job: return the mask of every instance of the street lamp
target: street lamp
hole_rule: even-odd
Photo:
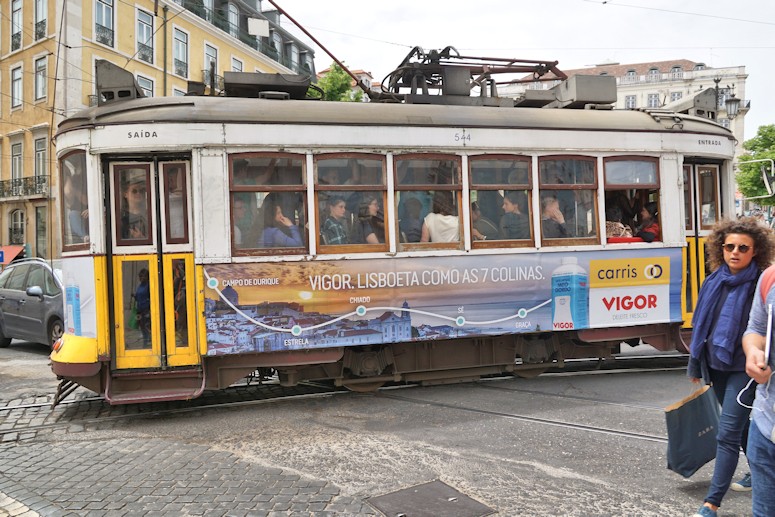
[[[734,93],[730,93],[730,97],[725,100],[724,106],[728,119],[734,119],[738,114],[741,101],[740,99],[736,98]],[[721,107],[719,102],[720,96],[719,84],[722,79],[719,75],[713,78],[715,85],[715,104],[716,106],[714,112],[716,121],[718,121],[718,111]],[[731,90],[729,86],[726,87]]]

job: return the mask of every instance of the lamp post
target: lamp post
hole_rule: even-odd
[[[719,99],[720,98],[719,85],[722,78],[720,76],[716,76],[712,79],[715,84],[714,95],[715,93],[714,121],[718,122]]]

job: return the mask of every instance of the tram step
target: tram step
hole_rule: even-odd
[[[205,379],[201,372],[191,372],[191,375],[160,376],[151,374],[143,376],[121,377],[109,378],[105,391],[105,398],[111,404],[122,404],[179,400],[188,400],[198,397],[204,391]]]

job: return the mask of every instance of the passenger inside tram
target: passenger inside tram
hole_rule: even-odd
[[[524,191],[510,191],[505,194],[502,207],[504,212],[500,222],[500,228],[501,234],[504,239],[530,239],[530,224],[527,212],[528,203],[527,196]]]
[[[541,200],[542,212],[542,235],[544,239],[561,238],[566,238],[571,237],[565,225],[565,219],[560,207],[558,200],[554,195],[544,195]]]
[[[459,242],[460,236],[459,219],[457,213],[457,209],[454,202],[454,194],[450,191],[436,191],[433,195],[433,207],[432,212],[426,215],[423,221],[421,238],[419,242]]]

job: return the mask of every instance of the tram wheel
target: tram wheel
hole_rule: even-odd
[[[548,370],[548,367],[536,367],[538,368],[523,369],[515,370],[514,373],[517,376],[521,378],[530,379],[534,378],[544,373]]]
[[[373,392],[379,389],[385,384],[384,381],[376,381],[364,383],[362,382],[354,383],[343,381],[342,386],[353,392],[364,393]]]

